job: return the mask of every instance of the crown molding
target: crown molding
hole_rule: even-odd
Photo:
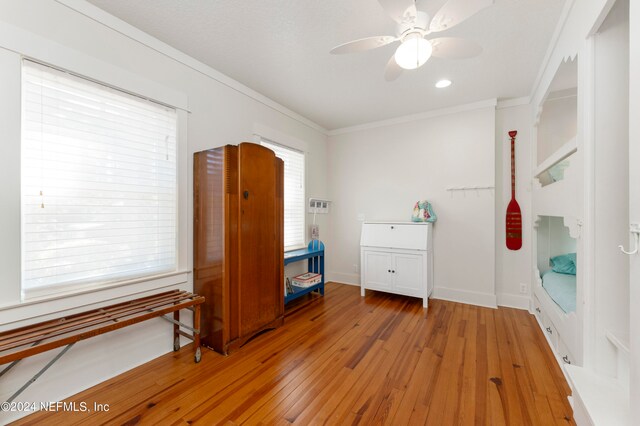
[[[506,99],[502,100],[498,100],[497,104],[496,109],[501,109],[514,107],[531,104],[531,99],[528,95],[523,97]]]
[[[459,105],[454,107],[438,109],[384,120],[366,123],[359,125],[341,128],[329,131],[327,136],[333,136],[360,131],[406,123],[458,113],[485,108],[495,108],[498,100],[494,98],[486,100],[467,104]]]
[[[66,7],[139,43],[204,75],[286,116],[327,136],[328,131],[320,125],[272,100],[256,91],[186,54],[118,18],[91,4],[84,0],[54,0],[59,4]]]

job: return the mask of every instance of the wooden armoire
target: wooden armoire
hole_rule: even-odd
[[[231,145],[194,153],[194,291],[206,298],[202,313],[201,333],[204,344],[223,354],[238,348],[259,332],[282,325],[284,314],[284,175],[284,162],[266,147],[245,142],[235,146]]]

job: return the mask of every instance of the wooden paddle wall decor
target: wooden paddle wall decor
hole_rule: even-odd
[[[522,246],[522,218],[520,206],[516,200],[515,195],[515,138],[518,132],[514,130],[508,133],[511,139],[511,199],[507,207],[506,216],[506,245],[509,250],[519,250]]]

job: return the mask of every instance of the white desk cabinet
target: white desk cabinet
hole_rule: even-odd
[[[365,222],[362,227],[361,244],[361,293],[363,297],[366,289],[374,290],[422,298],[424,307],[428,306],[428,298],[433,289],[433,264],[432,225],[428,223],[396,222]]]

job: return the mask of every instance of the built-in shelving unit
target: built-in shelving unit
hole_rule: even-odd
[[[534,252],[534,288],[531,311],[536,314],[545,335],[571,386],[575,421],[579,425],[635,425],[630,416],[630,379],[634,355],[630,343],[630,278],[628,258],[615,249],[628,241],[629,235],[629,7],[628,2],[610,2],[600,13],[596,26],[587,34],[576,35],[568,28],[562,29],[564,37],[575,38],[575,43],[560,43],[555,46],[559,54],[545,70],[547,81],[534,95],[534,133],[532,203],[535,228],[533,234]],[[544,217],[557,217],[575,240],[577,259],[576,290],[576,308],[574,314],[562,313],[548,298],[540,278],[553,251],[553,242],[544,228]],[[576,360],[562,355],[566,349]]]

